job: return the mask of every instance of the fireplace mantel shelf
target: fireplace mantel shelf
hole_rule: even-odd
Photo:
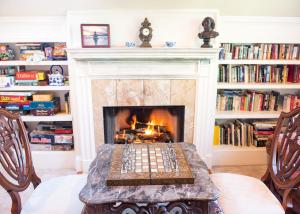
[[[216,56],[219,52],[219,48],[95,48],[76,48],[72,49],[68,49],[68,54],[70,54],[74,60],[83,61],[91,61],[124,60],[141,60],[145,59],[150,60],[194,60],[211,59],[216,58]]]

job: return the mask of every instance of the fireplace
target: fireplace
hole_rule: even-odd
[[[115,106],[103,107],[104,136],[105,143],[111,144],[118,143],[116,144],[131,143],[144,143],[167,142],[184,142],[184,124],[185,106],[181,105],[176,106]]]

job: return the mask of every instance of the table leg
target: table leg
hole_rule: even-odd
[[[105,205],[97,204],[99,205],[86,204],[83,209],[81,214],[111,214],[111,212],[109,210],[109,206]]]

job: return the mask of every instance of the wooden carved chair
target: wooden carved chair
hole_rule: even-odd
[[[210,175],[213,181],[220,190],[221,194],[219,202],[225,213],[234,214],[269,214],[300,213],[300,107],[289,113],[281,113],[276,126],[274,136],[271,136],[267,150],[268,156],[268,168],[261,181],[255,178],[246,176],[228,173],[217,173]]]
[[[86,175],[75,175],[59,177],[42,183],[40,179],[36,174],[32,163],[32,159],[26,130],[20,116],[11,113],[0,108],[0,185],[5,189],[12,199],[11,214],[17,214],[21,213],[26,214],[41,214],[80,213],[84,205],[79,200],[78,196],[81,189],[86,182]],[[27,187],[32,183],[35,189],[31,196],[22,208],[19,192],[23,192]]]
[[[300,107],[289,113],[281,113],[275,131],[274,136],[269,137],[269,142],[267,146],[268,160],[268,168],[265,174],[262,178],[263,181],[282,204],[287,213],[300,213]]]

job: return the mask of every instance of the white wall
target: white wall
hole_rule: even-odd
[[[11,16],[36,15],[40,16],[55,15],[65,15],[68,10],[111,9],[217,9],[220,11],[220,15],[233,16],[300,16],[300,0],[220,0],[50,0],[46,1],[40,0],[0,0],[0,16]]]
[[[51,16],[47,17],[45,16],[41,17],[37,16],[37,17],[32,16],[24,17],[20,16],[12,17],[0,17],[0,43],[29,42],[59,42],[66,41],[67,37],[66,32],[66,16]]]
[[[139,46],[140,40],[138,37],[139,33],[139,29],[146,16],[151,23],[151,27],[153,28],[153,36],[151,41],[152,47],[162,47],[166,41],[176,41],[176,47],[201,47],[202,42],[197,36],[203,29],[201,23],[206,16],[211,16],[218,24],[218,11],[214,10],[141,10],[137,11],[129,10],[102,10],[94,11],[69,12],[67,16],[67,23],[69,35],[68,44],[69,48],[81,48],[81,39],[80,24],[97,23],[110,24],[111,47],[124,47],[126,41],[135,41]]]

